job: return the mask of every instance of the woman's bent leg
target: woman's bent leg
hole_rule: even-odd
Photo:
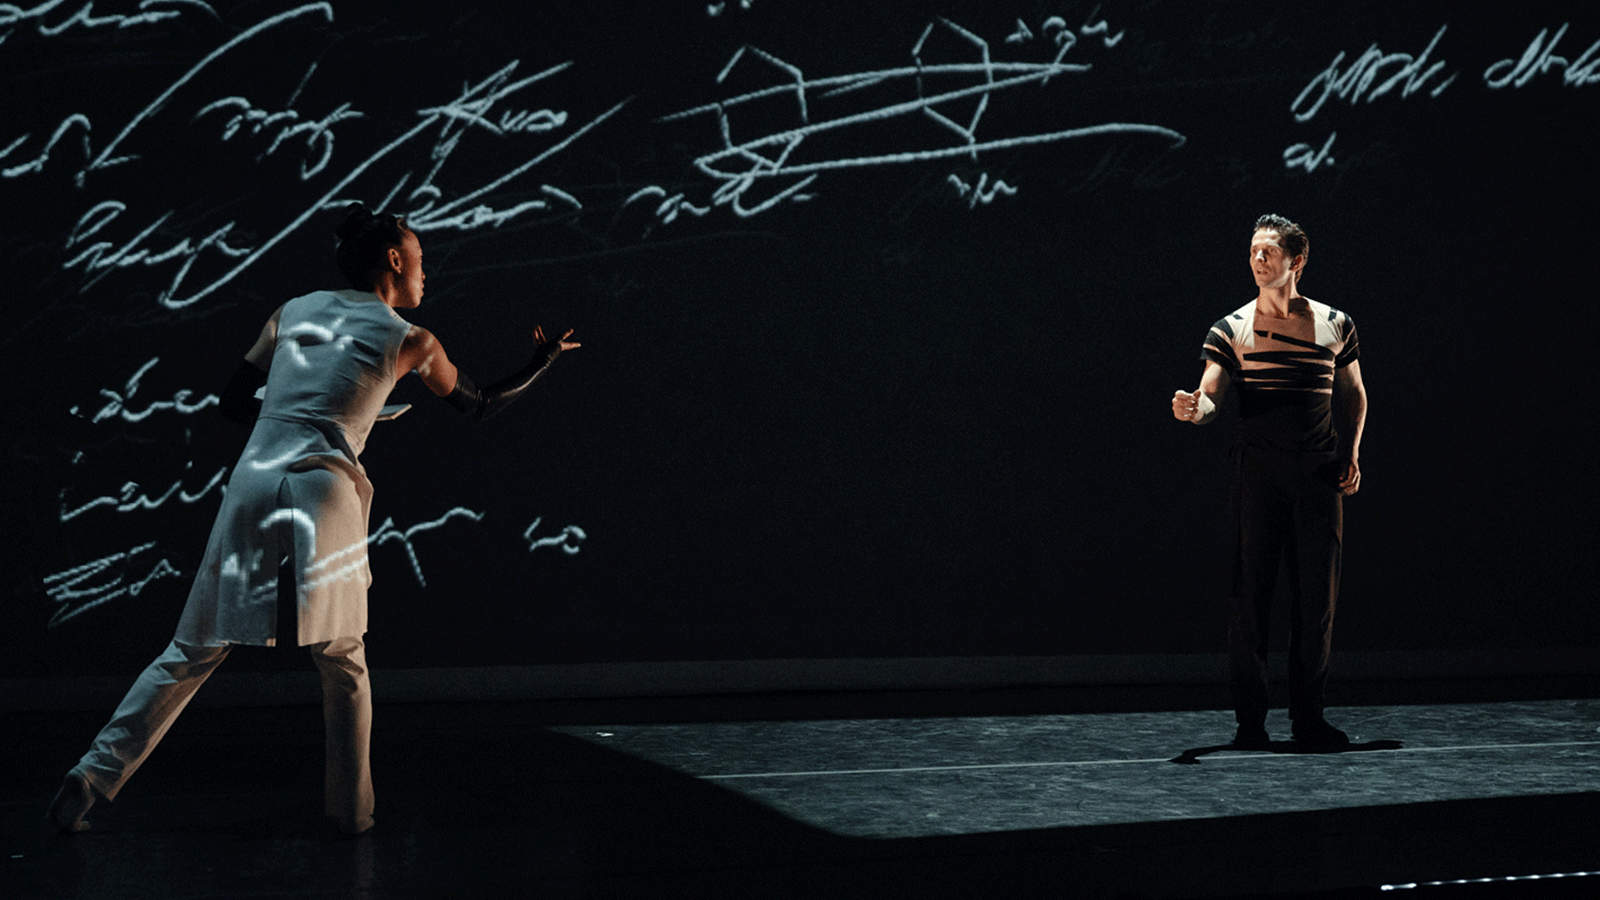
[[[175,641],[142,672],[76,768],[97,793],[112,800],[127,780],[142,764],[199,688],[230,650],[230,645],[196,646]]]

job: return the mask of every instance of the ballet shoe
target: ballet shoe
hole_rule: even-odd
[[[96,793],[78,767],[68,772],[47,813],[47,819],[58,830],[65,833],[74,833],[86,830],[88,826],[83,818],[96,802]]]

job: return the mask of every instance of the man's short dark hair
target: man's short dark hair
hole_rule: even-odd
[[[1276,231],[1279,235],[1283,250],[1292,261],[1295,257],[1309,256],[1309,238],[1301,226],[1281,216],[1274,214],[1267,214],[1259,217],[1256,221],[1253,231],[1266,229]]]

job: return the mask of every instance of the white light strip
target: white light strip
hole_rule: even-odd
[[[1416,883],[1382,885],[1380,889],[1384,891],[1406,890],[1420,888],[1475,884],[1484,884],[1525,881],[1591,877],[1600,876],[1600,871],[1584,871],[1586,872],[1557,873],[1538,875],[1511,876]]]

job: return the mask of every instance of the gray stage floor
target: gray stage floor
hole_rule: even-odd
[[[976,710],[959,698],[919,698],[913,714],[872,715],[871,706],[819,695],[803,703],[736,699],[711,716],[664,701],[580,705],[497,703],[379,706],[374,742],[379,826],[359,840],[336,836],[320,818],[320,711],[313,707],[191,709],[115,803],[96,806],[89,833],[49,836],[40,821],[55,787],[105,717],[97,713],[34,713],[7,716],[10,744],[0,774],[0,895],[7,898],[660,897],[976,897],[1169,898],[1293,896],[1600,896],[1600,841],[1600,699],[1356,706],[1329,711],[1358,743],[1350,753],[1304,754],[1287,741],[1261,753],[1219,748],[1231,734],[1230,713],[1215,711],[1060,713],[1046,699]],[[1559,874],[1566,879],[1428,888],[1431,882]],[[1396,895],[1383,887],[1423,884]]]
[[[1562,701],[1363,707],[1328,712],[1351,736],[1353,749],[1343,753],[1307,754],[1288,739],[1288,719],[1268,722],[1277,737],[1272,752],[1240,752],[1222,747],[1231,735],[1230,715],[1211,711],[989,717],[709,723],[561,728],[557,731],[691,775],[750,798],[801,822],[854,838],[897,838],[1209,818],[1413,803],[1600,791],[1600,700]]]

